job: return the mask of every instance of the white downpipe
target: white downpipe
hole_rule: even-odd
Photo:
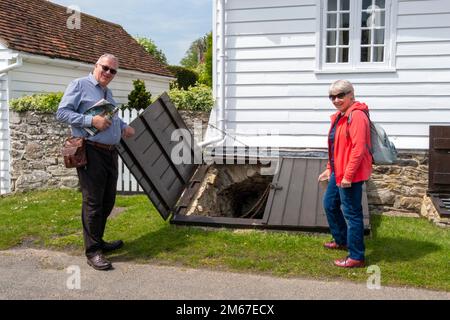
[[[225,120],[225,98],[226,88],[225,86],[226,82],[225,69],[226,56],[225,51],[226,53],[225,47],[226,43],[225,38],[225,27],[226,7],[225,0],[219,0],[221,13],[220,18],[220,23],[219,36],[221,40],[220,53],[219,51],[220,63],[220,75],[221,73],[220,82],[221,93],[220,98],[220,102],[217,107],[217,112],[216,116],[217,120],[217,126],[219,130],[219,136],[203,142],[199,143],[199,147],[204,147],[211,144],[218,142],[217,144],[223,143],[225,140]]]
[[[16,62],[2,69],[0,69],[0,77],[4,76],[6,74],[10,71],[17,68],[21,67],[23,63],[21,54],[20,56],[18,53],[15,57],[16,58]]]

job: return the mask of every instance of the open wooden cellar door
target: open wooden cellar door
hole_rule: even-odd
[[[192,136],[167,94],[163,94],[130,124],[136,131],[135,136],[129,139],[123,139],[118,147],[119,154],[123,161],[164,219],[170,218],[170,223],[179,224],[224,227],[279,229],[315,231],[329,231],[322,205],[322,198],[324,190],[317,182],[318,174],[325,169],[326,159],[315,157],[296,157],[291,155],[277,159],[277,170],[271,174],[267,174],[267,163],[244,152],[241,156],[244,160],[238,162],[220,161],[207,165],[202,160]],[[366,231],[370,229],[366,193],[364,189],[363,200],[364,219]]]

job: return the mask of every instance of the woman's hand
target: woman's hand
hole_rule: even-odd
[[[319,183],[321,181],[329,180],[330,176],[330,170],[327,169],[319,175],[318,179]]]
[[[352,183],[344,178],[343,178],[341,182],[341,183],[340,187],[343,188],[350,188]]]

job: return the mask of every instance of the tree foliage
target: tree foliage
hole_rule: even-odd
[[[10,99],[10,106],[11,110],[18,112],[34,111],[38,113],[52,113],[56,111],[61,100],[64,92],[52,92],[48,93],[36,94],[25,96],[15,99]]]
[[[174,86],[180,89],[188,89],[188,87],[193,86],[195,85],[199,78],[199,76],[197,72],[193,70],[180,66],[168,66],[168,69],[174,74],[177,79],[173,84],[172,86]]]
[[[212,109],[214,102],[211,89],[207,86],[202,84],[197,84],[196,86],[192,86],[185,90],[176,88],[172,88],[169,92],[169,96],[178,109],[183,110],[200,111],[204,111],[208,112]]]
[[[213,66],[212,62],[213,60],[212,37],[212,33],[210,32],[207,37],[207,50],[205,56],[205,62],[201,65],[204,65],[200,73],[199,71],[199,82],[204,84],[210,87],[211,89],[212,85],[212,74],[213,70],[212,66]]]
[[[208,46],[207,39],[207,35],[199,38],[192,42],[191,46],[187,51],[184,58],[180,62],[181,65],[187,68],[192,69],[197,69],[198,65],[204,62],[205,54],[207,50]]]
[[[145,50],[159,61],[164,64],[166,65],[168,64],[167,59],[164,53],[159,49],[158,48],[154,42],[154,41],[148,38],[136,36],[135,39]]]

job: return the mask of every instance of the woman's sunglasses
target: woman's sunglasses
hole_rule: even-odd
[[[104,65],[98,64],[103,68],[101,69],[105,72],[109,72],[108,71],[112,74],[115,75],[117,72],[117,70]]]
[[[331,95],[330,93],[329,98],[332,101],[336,99],[337,98],[342,99],[349,93],[351,92],[342,92],[340,93],[335,95]]]

